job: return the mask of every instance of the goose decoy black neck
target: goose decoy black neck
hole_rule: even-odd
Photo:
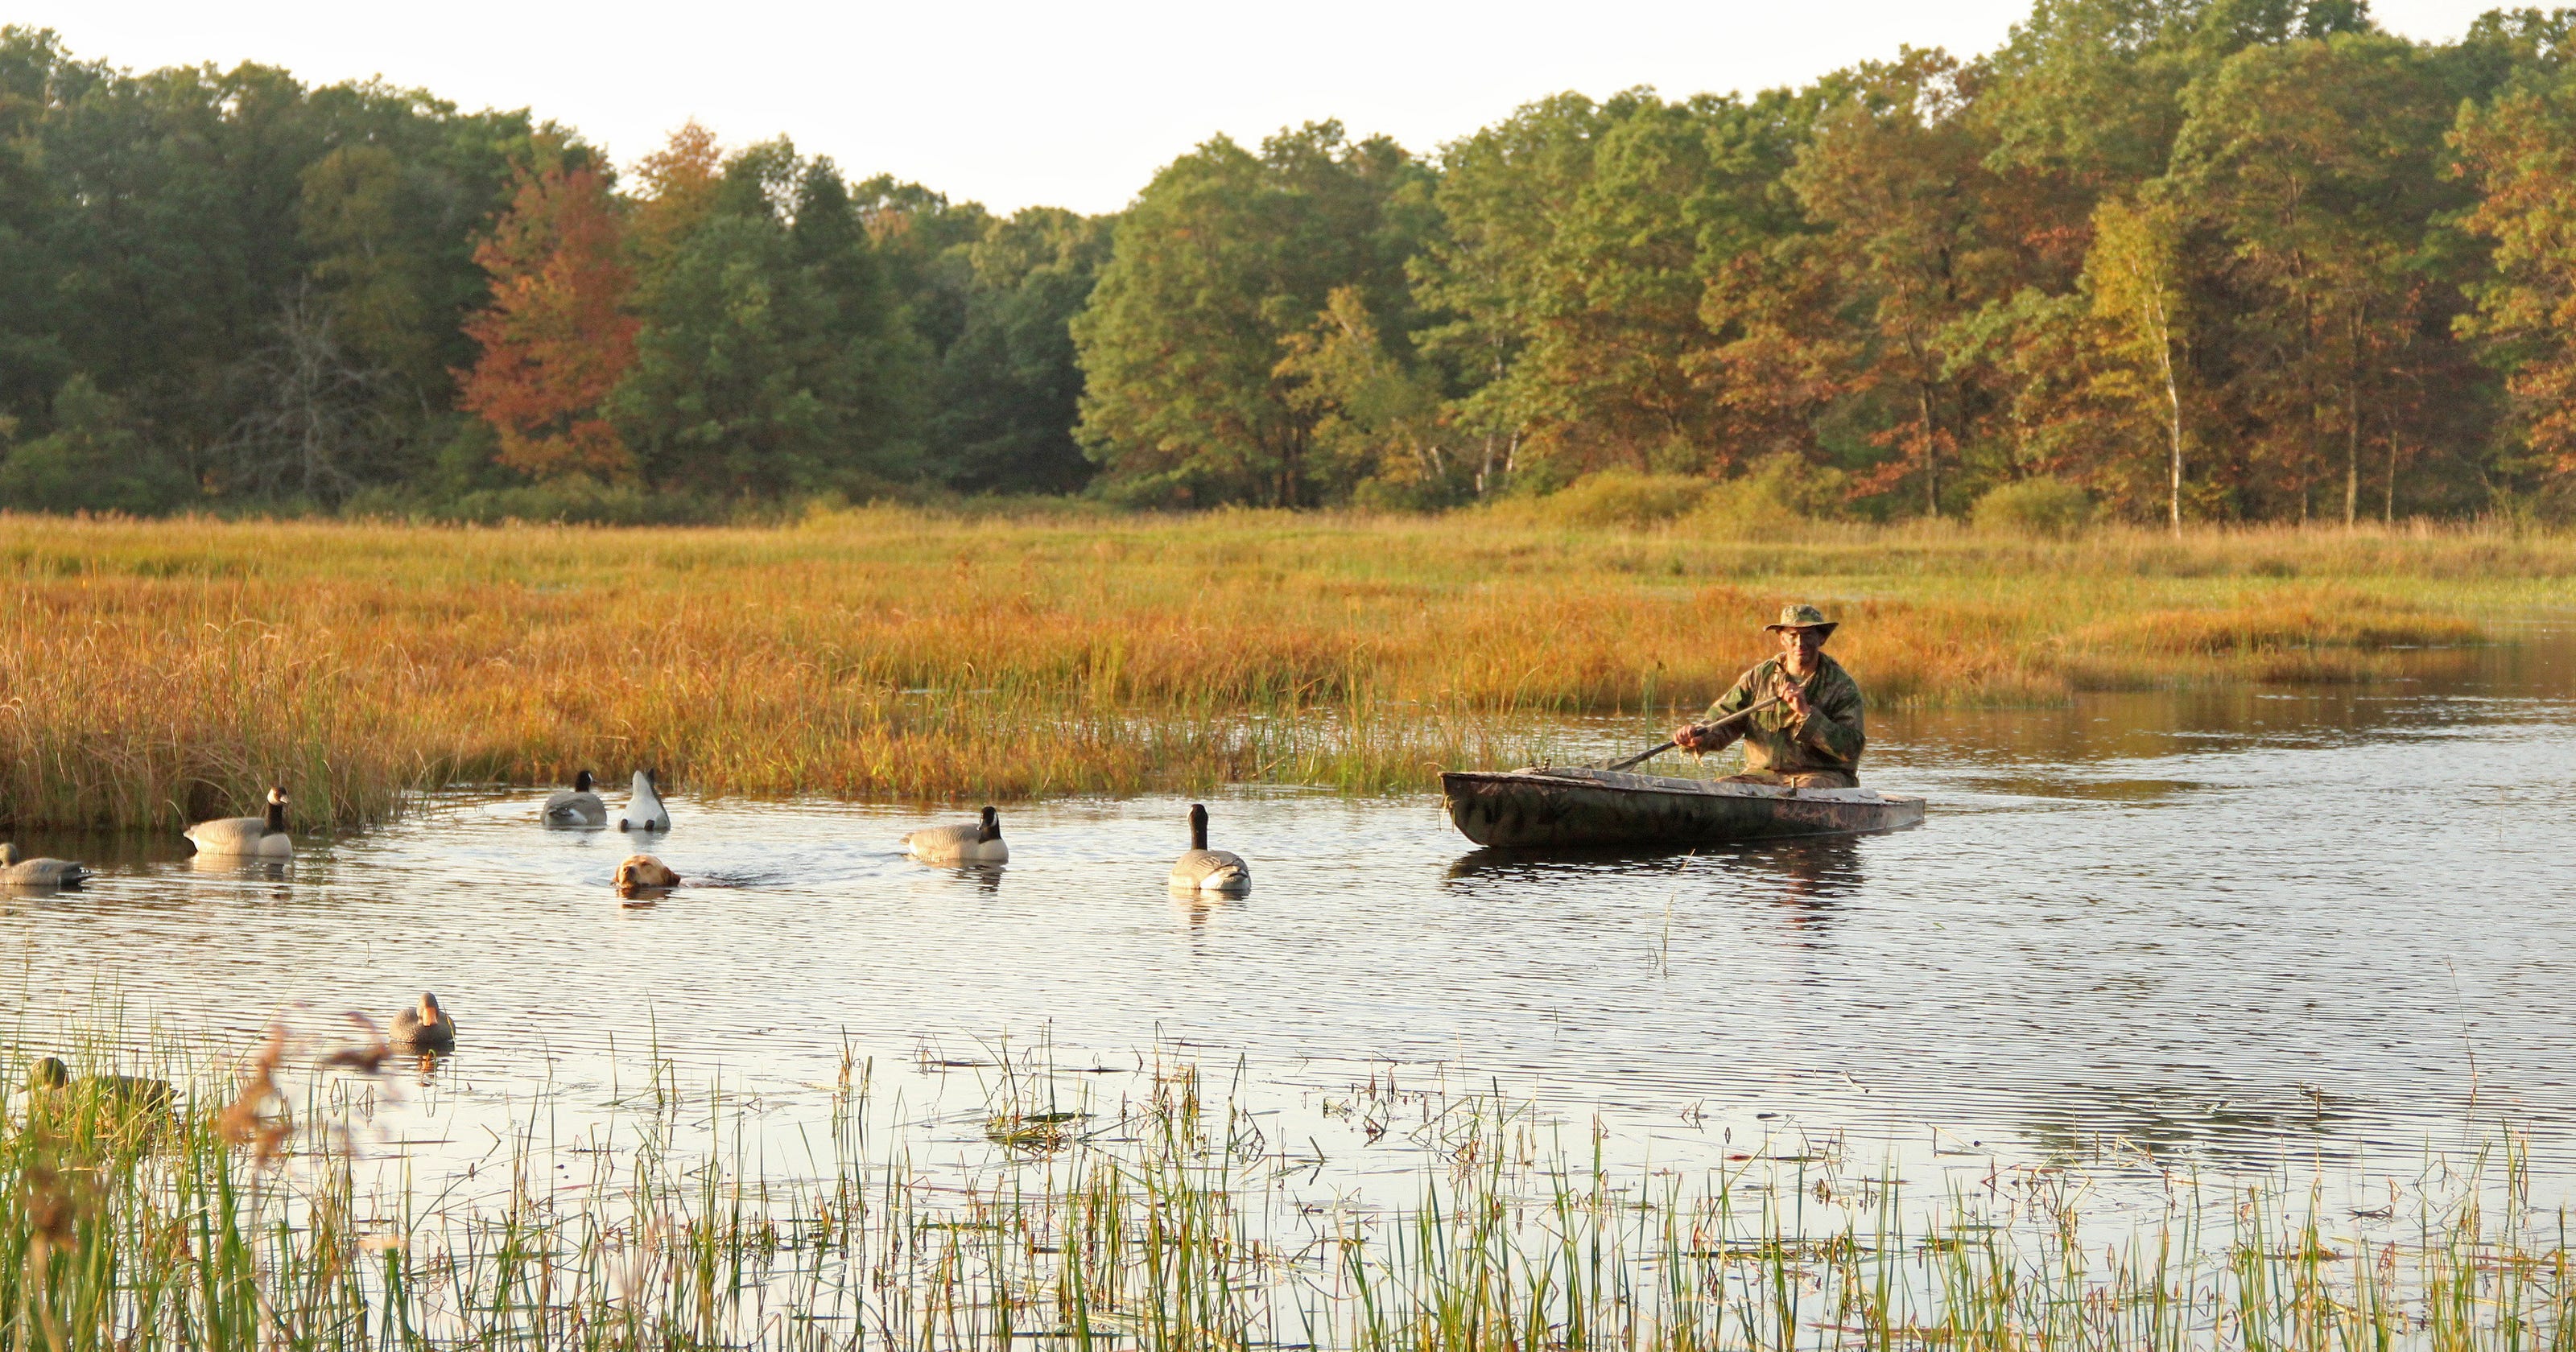
[[[1191,850],[1206,850],[1208,846],[1208,827],[1209,815],[1203,804],[1192,804],[1189,816],[1191,835]]]
[[[998,814],[995,806],[987,805],[982,808],[980,815],[980,825],[977,836],[979,842],[987,843],[1001,839],[1001,832],[998,822]]]
[[[267,797],[266,816],[267,831],[274,833],[282,833],[286,831],[285,811],[289,801],[281,787],[273,786]]]
[[[591,771],[584,769],[577,773],[573,787],[578,792],[589,792],[593,790],[595,781]]]

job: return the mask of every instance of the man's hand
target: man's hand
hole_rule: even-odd
[[[1698,724],[1685,724],[1675,730],[1670,737],[1674,746],[1686,752],[1698,752],[1704,749],[1701,743],[1701,737],[1709,731]]]
[[[1803,722],[1812,716],[1814,710],[1799,685],[1775,673],[1775,694],[1796,720]]]

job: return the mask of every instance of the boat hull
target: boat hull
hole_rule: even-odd
[[[1452,772],[1442,775],[1446,807],[1459,830],[1481,846],[1508,848],[1695,844],[1878,831],[1917,824],[1924,818],[1924,799],[1865,789],[1798,790],[1784,786],[1656,777],[1578,768],[1534,768],[1507,772]]]

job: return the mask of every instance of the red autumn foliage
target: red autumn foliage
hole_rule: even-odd
[[[614,480],[632,475],[634,460],[599,406],[633,364],[639,321],[623,310],[633,279],[621,256],[620,223],[606,178],[595,168],[522,170],[512,207],[474,256],[491,278],[492,303],[464,325],[483,353],[462,382],[460,404],[493,426],[500,439],[498,463],[542,479],[584,473]]]

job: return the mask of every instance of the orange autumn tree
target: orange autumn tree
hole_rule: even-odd
[[[492,304],[466,322],[465,331],[481,348],[481,357],[462,380],[460,404],[492,425],[500,440],[498,463],[543,480],[583,473],[613,480],[633,476],[634,460],[599,406],[634,363],[638,321],[623,309],[633,279],[623,260],[619,217],[604,173],[590,166],[566,167],[559,162],[540,169],[521,168],[513,204],[474,257],[491,278]]]
[[[691,231],[713,213],[723,180],[724,152],[715,135],[692,117],[672,133],[663,148],[642,158],[634,167],[642,190],[629,223],[629,241],[649,271],[668,260]]]

